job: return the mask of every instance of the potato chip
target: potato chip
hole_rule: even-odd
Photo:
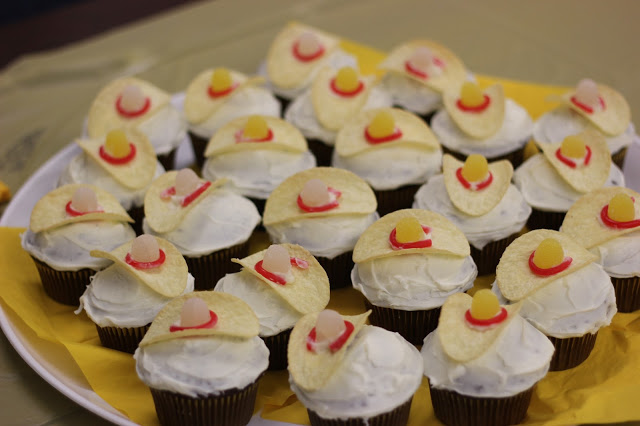
[[[300,319],[292,330],[288,346],[288,352],[289,372],[296,385],[308,391],[320,389],[327,383],[333,374],[339,367],[346,354],[350,344],[364,325],[371,311],[368,311],[362,314],[353,316],[343,316],[344,320],[351,322],[354,326],[354,330],[341,348],[334,352],[328,351],[322,351],[314,352],[307,349],[307,341],[309,333],[316,325],[318,313],[311,313]]]
[[[444,253],[456,256],[465,257],[470,255],[470,246],[465,236],[453,223],[443,216],[431,211],[419,209],[405,209],[389,213],[371,225],[360,237],[353,250],[353,262],[360,263],[378,258],[417,253],[432,254]],[[430,238],[432,242],[431,247],[421,248],[393,249],[389,240],[391,234],[400,220],[409,217],[415,217],[422,226],[430,227]]]
[[[278,223],[306,218],[317,217],[357,215],[367,215],[373,213],[377,208],[376,196],[370,186],[362,179],[350,171],[331,167],[317,167],[296,173],[283,181],[270,195],[266,202],[263,217],[264,226],[270,226]],[[338,207],[322,212],[305,212],[298,206],[297,201],[299,195],[307,181],[312,179],[318,179],[322,181],[329,187],[341,192]]]
[[[505,250],[496,269],[496,282],[503,296],[511,301],[520,301],[553,281],[572,273],[596,260],[596,256],[588,251],[567,234],[551,230],[539,229],[527,233],[514,240]],[[563,271],[549,276],[539,276],[534,274],[529,267],[529,258],[545,238],[553,238],[560,243],[564,251],[565,258],[571,257],[572,261],[569,267]]]
[[[302,247],[294,244],[280,244],[288,250],[289,256],[306,261],[309,265],[306,269],[296,266],[292,266],[291,271],[294,277],[292,281],[283,285],[272,282],[256,271],[255,265],[264,258],[266,249],[242,259],[232,259],[232,261],[243,266],[243,270],[258,278],[272,289],[293,308],[303,314],[322,311],[329,302],[330,292],[329,280],[325,271],[312,254]]]
[[[159,312],[139,345],[141,347],[160,342],[174,339],[190,337],[219,336],[248,339],[257,336],[259,331],[259,323],[253,309],[238,297],[225,293],[209,291],[196,291],[173,299]],[[217,317],[217,323],[212,328],[194,328],[170,332],[171,325],[179,325],[182,308],[185,301],[196,296],[205,301],[210,311],[214,312]]]
[[[443,100],[445,108],[453,120],[462,131],[473,138],[480,139],[485,139],[490,137],[500,130],[503,124],[505,112],[505,102],[504,89],[500,84],[496,84],[485,89],[484,94],[489,98],[489,104],[484,110],[476,112],[464,110],[457,106],[460,95],[459,89],[447,92],[443,96]]]

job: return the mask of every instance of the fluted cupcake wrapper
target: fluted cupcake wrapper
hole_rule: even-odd
[[[437,328],[441,307],[425,310],[408,311],[384,307],[374,305],[365,299],[365,308],[373,310],[369,318],[371,324],[393,332],[397,332],[409,342],[415,345],[422,345],[425,337]]]
[[[331,165],[334,147],[326,144],[322,141],[318,139],[308,139],[307,143],[310,150],[316,158],[317,167],[330,167]]]
[[[207,145],[210,139],[199,136],[194,133],[189,131],[188,132],[194,154],[196,165],[201,169],[205,160],[204,153]]]
[[[511,152],[495,157],[486,157],[489,162],[493,162],[501,160],[506,160],[510,161],[514,169],[521,165],[524,159],[524,152],[526,145],[526,143],[523,147],[515,151]],[[452,155],[461,161],[465,161],[468,155],[450,149],[442,145],[443,152],[447,153]]]
[[[622,169],[624,164],[624,160],[626,156],[627,151],[627,147],[624,147],[618,151],[617,152],[612,154],[612,161],[621,169]]]
[[[527,222],[527,226],[529,230],[541,229],[545,229],[558,230],[562,224],[566,214],[566,212],[554,212],[539,210],[533,207],[532,208],[532,212]]]
[[[462,395],[454,391],[433,388],[430,383],[429,387],[435,415],[443,424],[450,426],[505,426],[519,423],[525,418],[534,388],[532,387],[511,397],[497,398],[485,398]]]
[[[404,186],[390,190],[374,190],[378,204],[377,211],[381,217],[397,210],[411,208],[413,204],[415,194],[421,185],[406,185]]]
[[[547,336],[553,344],[555,348],[549,371],[560,371],[569,369],[577,366],[586,360],[590,354],[596,342],[597,334],[588,333],[581,337],[563,338],[556,338],[551,336]]]
[[[244,388],[227,390],[219,394],[200,397],[192,397],[168,391],[151,388],[152,395],[157,415],[161,425],[168,426],[245,426],[252,418],[258,387],[258,379]]]
[[[41,280],[45,293],[52,299],[63,304],[77,307],[79,304],[79,299],[86,289],[90,282],[90,277],[96,273],[94,270],[87,268],[76,271],[57,271],[45,263],[32,256],[31,256],[35,264]]]
[[[246,242],[199,257],[185,257],[189,272],[194,276],[195,282],[194,284],[195,290],[212,290],[215,286],[219,279],[228,273],[238,272],[241,266],[231,261],[232,258],[243,258],[248,255],[249,243],[247,240]]]
[[[288,365],[287,354],[288,343],[292,329],[288,329],[272,336],[261,337],[265,344],[269,350],[269,365],[268,370],[273,371],[286,369]]]
[[[471,251],[471,255],[478,269],[478,275],[486,275],[495,273],[496,268],[503,253],[507,246],[517,238],[518,233],[509,236],[503,239],[491,242],[479,250],[472,245],[470,245]]]
[[[399,426],[406,425],[408,421],[412,400],[412,397],[409,400],[389,412],[380,414],[373,417],[365,418],[331,419],[322,418],[318,414],[311,410],[307,410],[310,422],[312,426]]]
[[[129,328],[121,327],[114,327],[110,326],[106,327],[102,327],[96,324],[96,328],[102,345],[109,348],[123,352],[133,354],[149,328],[150,324],[140,327],[133,327]]]
[[[619,278],[611,277],[611,279],[615,292],[617,308],[618,312],[627,313],[633,312],[636,310],[640,309],[640,277]]]
[[[350,274],[354,264],[352,258],[353,252],[350,251],[334,257],[336,258],[331,259],[324,257],[316,257],[321,266],[325,269],[330,283],[330,289],[337,289],[351,286],[351,281]]]
[[[141,235],[144,233],[142,227],[143,220],[145,215],[143,206],[132,206],[127,212],[131,217],[135,221],[131,225],[137,235]]]
[[[163,154],[158,154],[157,157],[158,160],[162,165],[166,171],[173,170],[174,168],[175,160],[175,156],[177,149],[178,148],[173,149],[167,153]]]

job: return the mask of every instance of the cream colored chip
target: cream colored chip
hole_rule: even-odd
[[[220,292],[206,291],[197,291],[173,299],[159,312],[139,345],[141,347],[160,342],[174,339],[190,337],[219,336],[231,337],[248,339],[257,336],[259,331],[259,321],[250,306],[236,296]],[[170,332],[171,325],[179,325],[182,308],[185,301],[196,296],[205,301],[210,311],[214,312],[217,317],[217,323],[211,328],[195,328]]]
[[[640,219],[640,194],[630,189],[622,187],[609,187],[605,188],[601,188],[584,195],[576,201],[568,211],[562,225],[561,232],[565,233],[581,243],[585,248],[589,249],[625,234],[640,231],[640,227],[622,229],[618,229],[607,226],[603,223],[600,217],[603,207],[608,205],[612,198],[617,194],[622,193],[626,194],[634,199],[635,215],[635,219]]]
[[[594,130],[587,130],[575,136],[580,137],[591,150],[591,157],[588,165],[581,164],[574,168],[569,166],[556,157],[556,151],[562,146],[562,141],[554,143],[544,143],[538,142],[538,145],[542,150],[546,158],[565,181],[578,192],[586,193],[601,187],[605,184],[610,173],[611,161],[611,157],[606,140],[603,135]]]
[[[450,50],[438,43],[428,40],[414,40],[401,45],[395,48],[383,62],[378,67],[382,69],[401,74],[428,87],[441,93],[453,90],[458,90],[466,78],[466,70],[462,61]],[[425,79],[410,73],[406,71],[405,64],[418,47],[426,47],[431,50],[435,58],[443,63],[442,73],[438,75],[429,76]]]
[[[266,227],[283,222],[315,217],[358,215],[367,215],[373,213],[377,208],[377,201],[373,190],[362,178],[347,170],[329,167],[317,167],[296,173],[283,181],[270,195],[266,203],[263,216],[263,222]],[[329,187],[342,192],[338,200],[339,204],[336,208],[322,212],[306,212],[300,209],[297,203],[297,199],[305,184],[312,179],[320,179]]]
[[[480,216],[490,212],[493,208],[499,204],[509,187],[514,168],[508,160],[503,160],[489,163],[489,170],[493,179],[490,185],[480,190],[467,189],[462,185],[457,176],[457,170],[463,167],[464,163],[456,159],[448,154],[443,155],[443,171],[445,186],[448,194],[452,202],[458,209],[467,214],[473,216]]]
[[[143,80],[130,77],[116,80],[101,90],[93,102],[88,113],[87,130],[89,138],[99,138],[104,136],[108,132],[114,129],[134,127],[146,120],[170,102],[170,95],[153,85]],[[130,85],[137,86],[150,101],[150,107],[145,113],[137,117],[125,117],[120,114],[116,107],[116,103],[125,87]]]
[[[496,270],[496,281],[503,296],[511,301],[518,301],[523,299],[553,281],[572,273],[596,260],[596,256],[589,252],[572,238],[566,234],[550,230],[541,229],[528,232],[515,240],[507,247],[502,256]],[[554,238],[561,244],[566,258],[571,257],[572,261],[569,267],[563,271],[550,276],[539,276],[534,274],[529,267],[529,258],[545,238]]]
[[[389,213],[371,225],[360,237],[353,250],[353,260],[356,264],[374,259],[399,255],[419,253],[430,254],[438,254],[442,253],[456,256],[465,257],[470,255],[470,246],[464,235],[453,223],[443,216],[431,211],[419,209],[405,209]],[[432,241],[431,247],[425,248],[414,248],[394,250],[389,240],[389,236],[400,220],[409,217],[415,217],[421,225],[429,227],[431,231],[430,237]]]
[[[441,148],[439,142],[427,124],[419,117],[409,112],[394,108],[381,108],[362,111],[345,125],[337,134],[335,148],[340,157],[347,157],[374,150],[399,147],[407,147],[426,150],[433,150]],[[379,112],[388,112],[394,119],[396,128],[403,133],[399,138],[392,141],[372,144],[366,138],[365,131]]]
[[[157,158],[153,147],[146,136],[142,133],[134,129],[124,130],[128,141],[135,146],[136,153],[133,159],[127,163],[123,164],[112,164],[103,159],[100,155],[100,149],[105,143],[105,137],[90,139],[81,139],[75,141],[83,150],[91,158],[111,176],[118,182],[127,188],[136,189],[143,188],[151,183],[155,174],[157,163]]]
[[[291,23],[280,32],[274,40],[267,54],[266,65],[269,78],[275,86],[285,89],[289,89],[302,86],[316,69],[324,64],[332,51],[336,49],[339,43],[339,38],[309,26],[303,25],[296,23]],[[313,33],[319,40],[320,44],[324,47],[324,54],[315,60],[307,61],[301,61],[296,58],[293,53],[293,47],[300,36],[306,32]]]
[[[504,90],[501,85],[497,84],[484,89],[484,94],[489,97],[489,104],[484,110],[477,112],[465,111],[456,105],[460,97],[460,91],[458,90],[448,92],[443,95],[443,101],[446,109],[452,119],[463,132],[472,137],[478,139],[485,139],[490,137],[500,130],[503,124],[505,112],[505,101]]]
[[[290,256],[306,261],[308,265],[307,270],[293,265],[291,271],[293,275],[293,281],[282,285],[270,281],[255,270],[255,266],[259,261],[263,260],[266,249],[242,259],[232,259],[232,261],[243,266],[243,270],[253,275],[265,283],[296,310],[303,314],[322,311],[329,302],[330,292],[329,280],[325,271],[312,254],[302,247],[294,244],[280,244],[288,250]]]
[[[335,352],[325,351],[313,352],[307,349],[307,340],[309,334],[316,324],[318,313],[311,313],[300,319],[292,330],[288,346],[288,370],[296,385],[308,391],[312,391],[322,388],[340,366],[352,341],[364,325],[371,311],[368,311],[362,314],[354,316],[343,316],[344,320],[351,322],[354,326],[354,330],[341,348]]]
[[[83,184],[69,184],[57,188],[43,196],[35,205],[31,213],[29,226],[32,232],[36,233],[72,223],[97,220],[102,221],[116,221],[133,223],[134,221],[127,213],[115,197],[108,192],[93,185]],[[69,215],[66,210],[67,205],[76,191],[80,187],[90,188],[96,195],[100,212],[89,213],[76,216]]]
[[[201,123],[210,117],[226,102],[234,95],[249,86],[262,84],[265,78],[259,77],[248,78],[246,75],[236,71],[230,70],[232,81],[232,85],[237,85],[228,95],[217,97],[211,97],[208,92],[211,83],[211,79],[214,69],[209,69],[197,75],[187,88],[185,97],[184,106],[185,115],[188,122],[193,124],[197,124]]]
[[[366,103],[373,83],[376,78],[373,76],[359,76],[360,80],[364,86],[362,91],[352,96],[342,96],[334,92],[331,87],[331,81],[336,77],[337,71],[327,67],[321,70],[312,83],[311,95],[311,99],[315,114],[320,124],[331,131],[338,131],[352,118],[361,111]]]
[[[226,179],[219,179],[211,183],[209,187],[199,195],[190,203],[183,208],[178,199],[174,200],[163,195],[164,192],[170,188],[175,186],[175,181],[178,171],[170,171],[157,178],[151,185],[145,194],[144,205],[145,218],[150,227],[157,233],[165,233],[173,230],[180,225],[186,216],[200,201],[204,199],[217,188],[225,183]],[[200,186],[208,181],[200,180]]]
[[[185,289],[187,285],[188,275],[188,267],[181,253],[169,242],[159,237],[155,237],[161,250],[165,252],[165,261],[159,266],[154,268],[144,269],[137,269],[127,263],[125,259],[127,255],[131,250],[132,240],[118,247],[111,252],[107,252],[100,250],[93,250],[90,252],[91,256],[109,259],[121,267],[128,271],[134,276],[156,292],[166,297],[175,297],[180,295]]]
[[[521,308],[521,302],[503,307],[507,312],[507,317],[501,323],[488,327],[471,326],[465,318],[466,311],[470,310],[473,298],[465,293],[457,293],[448,297],[442,307],[437,330],[437,335],[445,353],[454,360],[461,363],[469,362],[482,356],[496,341]]]
[[[277,150],[297,153],[301,153],[308,150],[306,139],[298,129],[286,121],[279,118],[267,116],[260,116],[266,121],[269,128],[273,132],[273,137],[271,141],[257,142],[246,141],[240,142],[236,142],[236,135],[241,135],[249,117],[245,116],[233,120],[227,123],[218,130],[209,141],[205,151],[205,156],[210,157],[232,152],[259,150]]]

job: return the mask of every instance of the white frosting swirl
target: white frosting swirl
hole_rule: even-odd
[[[186,131],[186,121],[183,113],[170,104],[160,109],[154,114],[137,126],[138,129],[146,135],[153,146],[157,155],[166,154],[178,147],[187,136]]]
[[[426,337],[421,351],[424,361],[424,371],[432,387],[456,392],[462,395],[484,398],[490,397],[501,398],[513,396],[530,388],[545,376],[549,368],[554,349],[553,345],[548,338],[517,314],[498,337],[495,343],[481,356],[471,361],[463,363],[453,360],[444,352],[436,330]]]
[[[322,257],[332,259],[337,256],[352,250],[360,236],[369,226],[379,218],[378,212],[369,214],[342,216],[330,216],[307,218],[301,218],[293,221],[280,223],[265,227],[273,243],[278,244],[286,243],[297,244],[303,247],[316,257]]]
[[[165,233],[156,233],[148,224],[146,217],[143,222],[143,233],[159,236],[171,242],[184,256],[197,257],[209,254],[215,251],[242,243],[248,240],[254,229],[260,222],[261,218],[254,204],[246,198],[225,189],[216,189],[212,193],[202,200],[189,211],[180,224],[172,231]]]
[[[625,234],[603,243],[590,249],[591,252],[598,256],[598,262],[611,277],[622,278],[628,278],[634,276],[640,276],[640,231],[636,231],[631,233]]]
[[[115,264],[91,276],[91,282],[80,299],[80,305],[76,313],[77,315],[84,309],[91,320],[96,324],[102,327],[107,327],[111,326],[127,328],[134,327],[141,327],[151,323],[158,313],[171,299],[156,292],[142,282],[122,267]],[[182,294],[186,294],[192,292],[194,288],[194,277],[188,273],[187,285]]]
[[[566,212],[583,194],[575,190],[562,178],[551,164],[546,159],[543,154],[536,154],[528,159],[519,167],[515,170],[513,178],[515,184],[522,194],[527,203],[537,210],[557,212]],[[624,186],[624,177],[622,171],[612,162],[608,179],[603,186]]]
[[[333,373],[324,387],[314,391],[306,391],[297,386],[290,376],[289,382],[293,391],[306,408],[315,412],[321,417],[329,419],[361,418],[366,419],[393,410],[412,398],[421,383],[423,368],[423,363],[419,352],[399,335],[378,327],[365,325],[347,348],[345,356],[337,370]]]
[[[269,352],[263,341],[258,336],[246,339],[218,336],[199,336],[164,341],[138,348],[134,355],[138,377],[149,387],[173,392],[192,397],[215,395],[227,390],[241,389],[255,382],[267,368]]]
[[[471,256],[463,257],[452,256],[443,254],[422,254],[416,253],[379,258],[364,262],[355,265],[351,273],[352,286],[358,290],[374,305],[410,311],[436,308],[442,305],[449,295],[459,292],[464,292],[472,287],[477,274],[477,268]]]
[[[381,81],[381,86],[392,96],[393,104],[420,115],[425,115],[443,107],[441,94],[421,83],[396,72],[388,72]]]
[[[488,138],[483,140],[474,139],[463,132],[451,118],[447,111],[443,109],[437,112],[433,118],[431,124],[432,129],[442,145],[453,151],[468,155],[476,153],[489,158],[494,158],[517,150],[525,146],[531,136],[533,129],[533,123],[527,111],[521,106],[509,99],[505,99],[505,113],[502,125],[496,133]]]
[[[21,237],[23,248],[36,258],[58,271],[75,271],[85,268],[89,268],[97,271],[106,267],[112,262],[107,259],[93,257],[89,254],[91,250],[98,249],[106,251],[110,251],[131,240],[136,236],[135,232],[128,223],[117,222],[105,220],[72,223],[49,230],[35,233],[28,229]]]
[[[228,274],[219,280],[214,289],[216,291],[231,294],[245,301],[252,309],[258,318],[260,326],[260,336],[265,337],[275,335],[285,330],[292,328],[302,315],[265,283],[250,273],[245,271],[232,274]]]
[[[444,182],[444,176],[440,174],[430,178],[427,184],[421,186],[415,195],[413,207],[437,212],[453,222],[465,235],[468,241],[478,250],[482,250],[484,246],[493,241],[497,241],[519,232],[524,226],[531,213],[531,208],[524,199],[522,195],[515,186],[510,185],[502,199],[493,209],[483,216],[470,216],[456,208],[449,197]]]

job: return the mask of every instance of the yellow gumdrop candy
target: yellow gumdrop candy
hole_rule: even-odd
[[[473,297],[470,311],[473,318],[481,320],[486,320],[494,317],[500,312],[500,306],[496,295],[490,289],[481,289],[476,292]]]
[[[125,134],[122,130],[113,130],[108,133],[106,137],[105,148],[106,152],[113,157],[118,158],[122,158],[126,156],[130,153],[130,146]]]
[[[586,153],[586,146],[583,140],[579,137],[575,135],[570,135],[565,138],[562,143],[561,148],[561,152],[565,157],[576,158],[583,158]]]
[[[614,220],[620,222],[626,222],[634,220],[635,216],[635,212],[634,203],[632,199],[626,194],[621,193],[614,196],[609,203],[608,212],[609,217]]]
[[[226,90],[230,88],[232,84],[232,78],[230,72],[225,68],[218,68],[213,71],[210,84],[211,88],[214,92],[221,92]]]
[[[389,112],[385,111],[381,111],[375,116],[369,125],[367,129],[370,136],[374,138],[382,138],[390,135],[394,133],[395,127],[395,122],[393,116]]]
[[[481,181],[485,179],[488,173],[488,163],[485,157],[479,154],[470,154],[467,158],[462,168],[462,175],[464,179],[470,182],[474,182]]]
[[[462,104],[468,107],[475,107],[483,104],[484,100],[484,95],[479,86],[472,82],[465,82],[461,88],[461,92],[460,99]]]
[[[400,243],[404,243],[415,242],[421,240],[424,234],[422,227],[416,218],[412,217],[402,218],[397,224],[396,227],[396,240]]]
[[[338,72],[336,76],[335,81],[336,87],[340,90],[344,92],[353,92],[358,88],[359,84],[358,74],[356,72],[352,67],[342,67]]]
[[[546,269],[554,267],[560,264],[564,259],[564,252],[560,243],[556,239],[548,238],[541,242],[535,251],[533,259],[533,263],[539,268]]]
[[[265,139],[268,135],[269,129],[266,121],[263,117],[257,116],[250,116],[243,130],[243,137],[251,139]]]

